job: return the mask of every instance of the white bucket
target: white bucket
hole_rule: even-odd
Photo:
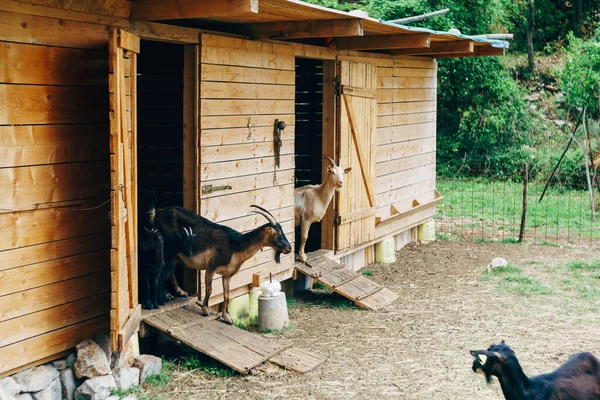
[[[392,263],[396,261],[395,250],[395,242],[393,237],[390,236],[386,237],[380,242],[375,245],[375,261],[387,264]]]
[[[259,330],[263,331],[266,330],[280,330],[288,326],[289,320],[285,292],[279,292],[279,294],[271,297],[261,296],[258,297],[258,312]]]

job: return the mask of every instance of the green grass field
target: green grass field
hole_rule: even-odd
[[[458,179],[438,178],[437,189],[445,197],[438,206],[436,217],[439,237],[449,239],[465,239],[515,242],[518,237],[522,212],[523,186],[522,182],[504,181],[496,181],[480,179]],[[529,184],[525,242],[530,243],[552,245],[563,245],[593,247],[600,246],[600,222],[592,223],[589,195],[587,191],[567,189],[555,186],[549,188],[542,202],[538,202],[544,186],[541,182]]]

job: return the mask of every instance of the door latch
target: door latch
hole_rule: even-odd
[[[204,185],[202,188],[202,193],[204,194],[208,194],[217,191],[227,190],[231,190],[232,188],[232,186],[228,185],[219,186],[215,186],[208,184],[210,185]]]

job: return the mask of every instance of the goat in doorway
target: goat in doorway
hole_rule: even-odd
[[[344,181],[344,175],[351,171],[351,168],[342,169],[341,165],[336,165],[332,158],[324,157],[325,159],[329,160],[330,164],[327,168],[327,179],[321,185],[308,185],[294,189],[294,200],[295,226],[301,228],[301,239],[298,254],[298,259],[304,263],[307,258],[304,251],[310,227],[314,222],[320,222],[325,214],[335,192],[342,189]]]

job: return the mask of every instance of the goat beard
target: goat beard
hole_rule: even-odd
[[[483,373],[485,376],[486,382],[487,384],[491,384],[492,382],[492,375],[491,375],[487,373],[483,370],[483,364],[476,358],[474,362],[474,364],[473,368],[474,372]]]
[[[280,261],[281,255],[282,253],[277,251],[275,252],[275,256],[274,258],[276,263],[279,264],[280,264],[281,260]]]

